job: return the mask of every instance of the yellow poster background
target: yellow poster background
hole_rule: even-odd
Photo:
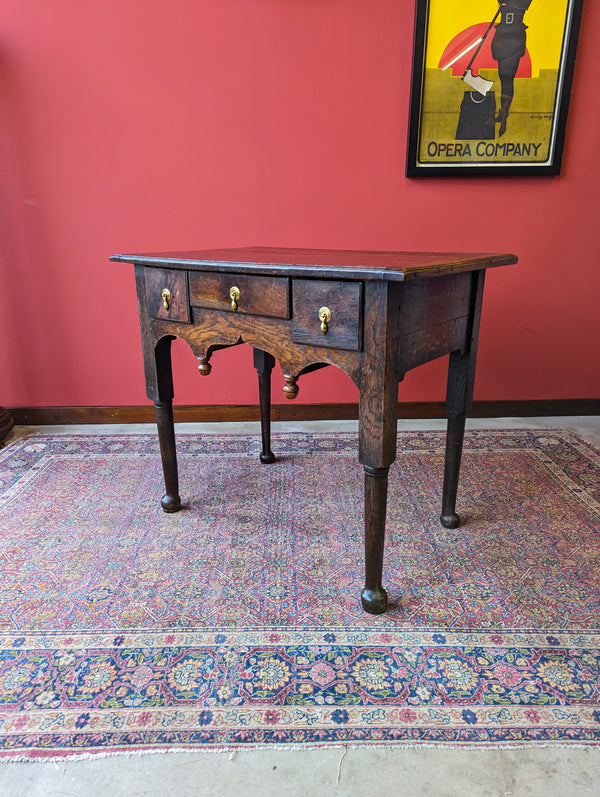
[[[498,9],[498,0],[430,0],[427,31],[418,156],[418,166],[448,165],[465,166],[473,165],[542,164],[548,162],[552,154],[552,139],[558,95],[560,69],[570,0],[533,0],[523,19],[527,29],[527,48],[532,62],[532,78],[515,78],[514,95],[505,132],[500,137],[497,124],[494,139],[466,140],[457,138],[457,126],[465,93],[472,89],[458,76],[453,76],[451,68],[443,71],[438,66],[444,50],[456,35],[472,25],[491,22]],[[500,104],[500,83],[496,69],[478,69],[474,68],[483,77],[494,82],[488,104],[495,103],[496,111]]]
[[[497,0],[465,0],[458,2],[451,0],[430,0],[430,11],[426,68],[436,68],[446,46],[456,34],[473,24],[491,22],[498,9]],[[563,36],[568,0],[533,0],[525,15],[525,23],[528,27],[527,34],[527,45],[532,61],[533,77],[537,77],[540,69],[559,69]]]

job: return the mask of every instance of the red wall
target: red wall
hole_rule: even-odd
[[[145,404],[132,267],[108,262],[111,253],[254,244],[353,248],[509,251],[519,255],[520,265],[491,271],[487,283],[476,392],[478,400],[584,398],[600,396],[600,291],[598,202],[600,173],[600,2],[585,3],[562,174],[556,178],[409,180],[404,177],[414,11],[411,0],[0,0],[0,222],[1,226],[0,403],[9,406]],[[256,403],[257,397],[250,350],[245,347],[215,354],[210,378],[198,377],[192,354],[181,343],[175,347],[177,402]],[[343,374],[327,369],[302,379],[299,402],[356,401],[356,389]],[[399,397],[412,401],[439,400],[445,391],[443,361],[408,374]]]

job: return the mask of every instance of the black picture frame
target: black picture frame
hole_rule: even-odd
[[[487,0],[469,3],[462,0],[416,0],[414,45],[406,177],[417,177],[519,175],[556,175],[560,173],[583,0]],[[534,7],[538,18],[542,12],[556,15],[556,26],[544,40],[538,33],[540,61],[550,68],[538,69],[527,45],[530,35],[529,17]],[[442,53],[440,42],[445,42],[446,30],[448,43]],[[463,26],[470,13],[473,24]],[[462,72],[472,60],[470,72]],[[513,93],[510,97],[511,76]]]

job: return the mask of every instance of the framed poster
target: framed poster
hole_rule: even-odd
[[[557,174],[560,170],[573,69],[583,0],[417,0],[407,171],[407,177],[427,176]]]

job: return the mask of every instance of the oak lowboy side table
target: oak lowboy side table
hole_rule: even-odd
[[[387,610],[388,596],[382,585],[382,575],[388,471],[396,455],[398,385],[408,370],[440,356],[450,354],[446,401],[448,418],[441,524],[454,529],[461,523],[455,507],[466,414],[471,405],[485,272],[487,268],[517,263],[515,255],[507,254],[406,253],[265,248],[242,248],[187,252],[115,255],[110,259],[135,264],[147,394],[155,406],[166,493],[161,502],[164,512],[176,512],[180,507],[172,404],[173,388],[170,348],[174,336],[186,341],[200,361],[199,370],[204,375],[211,373],[210,356],[215,350],[245,342],[254,348],[254,364],[258,372],[262,435],[261,462],[270,464],[274,459],[270,444],[271,371],[277,358],[284,374],[286,398],[294,399],[298,392],[297,379],[304,373],[333,364],[348,374],[359,390],[359,459],[365,474],[365,584],[361,597],[364,610],[377,615]]]

